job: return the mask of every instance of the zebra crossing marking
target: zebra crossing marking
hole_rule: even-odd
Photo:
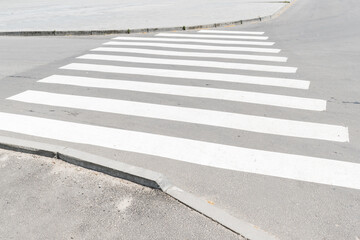
[[[335,160],[246,148],[149,133],[132,131],[35,117],[5,113],[0,113],[0,130],[61,141],[83,144],[156,156],[189,163],[212,167],[329,185],[360,189],[360,180],[358,176],[360,164]],[[130,101],[34,91],[29,90],[11,97],[8,100],[78,109],[184,122],[192,124],[200,124],[282,136],[341,142],[349,142],[348,127],[319,123],[280,119],[226,112]],[[63,84],[77,86],[116,89],[192,97],[197,97],[244,102],[317,111],[324,111],[326,107],[326,100],[310,99],[270,94],[211,88],[141,82],[70,76],[53,75],[37,82]],[[232,82],[301,89],[308,89],[311,82],[303,80],[215,73],[132,67],[78,63],[72,63],[60,68],[66,70],[90,71],[160,77]],[[202,39],[190,39],[162,38],[167,36],[176,37],[184,37],[180,35],[161,34],[159,38],[140,38],[120,37],[103,45],[159,47],[216,51],[244,51],[278,53],[281,49],[263,48],[157,43],[162,41],[231,44],[250,44],[257,45],[261,42],[247,41],[226,41]],[[150,58],[114,56],[95,54],[86,54],[78,59],[101,58],[112,61],[119,59],[123,61],[143,61]],[[175,63],[185,62],[191,66],[196,62],[206,64],[211,61],[176,60],[170,59]],[[235,34],[252,34],[238,31],[231,33],[223,31],[204,33]],[[156,64],[166,64],[167,59],[155,58],[151,61],[160,61]],[[161,51],[162,54],[175,54],[180,57],[182,53],[171,51]],[[110,51],[110,48],[98,48],[92,51]],[[160,51],[147,49],[147,55]],[[241,66],[268,66],[256,64],[244,64]],[[264,32],[253,32],[254,35],[260,35]],[[121,40],[133,40],[138,42],[126,42]],[[262,42],[273,46],[273,42]],[[208,34],[202,38],[211,38]],[[201,37],[188,35],[186,37]],[[224,37],[238,39],[238,37]],[[128,51],[142,51],[133,49]],[[190,52],[183,54],[195,54]]]
[[[211,88],[205,87],[187,86],[181,85],[165,84],[146,82],[128,81],[121,79],[112,79],[94,78],[74,76],[58,75],[53,75],[37,81],[41,83],[46,83],[68,85],[86,87],[110,89],[133,91],[160,94],[175,95],[189,97],[214,99],[221,100],[250,103],[273,106],[315,111],[326,111],[326,100],[306,98],[282,95],[234,90]]]
[[[213,46],[207,45],[197,45],[183,44],[163,43],[149,42],[117,41],[111,41],[103,44],[103,45],[120,46],[138,46],[155,47],[166,48],[189,49],[203,50],[214,51],[218,51],[245,52],[268,53],[279,53],[282,49],[266,48],[243,47],[216,46],[214,44]]]
[[[233,113],[192,108],[171,106],[158,104],[138,102],[104,98],[81,96],[34,91],[29,90],[11,97],[7,99],[30,103],[72,108],[126,115],[191,123],[235,129],[260,133],[303,138],[342,142],[349,142],[348,129],[345,127],[326,124],[307,122],[273,118]]]
[[[360,164],[348,162],[283,153],[252,149],[187,139],[140,132],[75,123],[6,113],[0,113],[0,130],[10,132],[61,141],[83,144],[161,157],[189,163],[218,168],[264,175],[283,178],[330,185],[356,189],[360,189],[360,180],[359,176],[360,168]]]
[[[285,78],[262,77],[232,74],[212,73],[203,72],[187,71],[178,70],[158,69],[146,68],[132,67],[128,67],[109,65],[94,64],[78,63],[72,63],[67,65],[59,68],[62,69],[69,70],[88,71],[101,72],[112,73],[127,74],[142,75],[163,77],[172,78],[195,79],[210,81],[217,81],[230,82],[252,84],[257,85],[272,86],[289,88],[302,89],[309,89],[310,82],[305,80],[301,80]]]
[[[159,33],[155,35],[160,37],[164,36],[165,37],[175,37],[194,38],[214,38],[229,39],[233,39],[252,40],[267,40],[268,38],[269,37],[261,36],[236,36],[230,35],[232,36],[227,35],[223,35],[207,34],[190,34],[172,33]]]
[[[238,54],[220,53],[215,53],[193,52],[187,52],[173,51],[159,50],[145,49],[139,48],[109,47],[98,47],[89,51],[102,52],[106,52],[127,53],[131,53],[151,55],[172,56],[189,57],[212,58],[234,59],[243,60],[268,61],[271,62],[286,62],[288,58],[284,57],[273,56],[255,55]]]
[[[226,34],[239,34],[256,35],[262,35],[265,33],[263,32],[244,31],[234,31],[214,30],[210,30],[202,29],[204,30],[200,30],[197,32],[204,33],[209,33]]]
[[[253,71],[270,72],[285,73],[295,73],[298,69],[295,67],[290,67],[269,65],[253,64],[235,63],[225,62],[211,61],[191,60],[173,59],[169,59],[150,57],[140,57],[117,55],[89,54],[85,54],[76,58],[81,59],[97,60],[108,61],[115,61],[124,62],[139,63],[152,64],[171,65],[201,67],[213,68],[230,69],[242,70]]]
[[[274,45],[274,42],[269,42],[249,41],[239,41],[223,40],[219,40],[199,39],[193,39],[187,38],[189,39],[172,38],[168,38],[138,37],[116,37],[112,40],[117,40],[122,41],[120,40],[133,41],[145,41],[166,42],[183,42],[204,43],[220,44],[227,45],[251,45],[266,46],[270,46]]]

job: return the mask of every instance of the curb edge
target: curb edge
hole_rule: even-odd
[[[78,166],[107,174],[111,176],[127,180],[137,184],[159,190],[170,196],[176,200],[217,223],[248,240],[277,240],[278,238],[243,220],[234,217],[223,210],[212,205],[204,200],[173,185],[163,174],[143,168],[131,165],[107,158],[63,146],[47,144],[34,141],[23,140],[11,137],[0,136],[0,149],[4,149],[19,152],[37,155],[51,158],[55,158],[69,163]]]
[[[0,36],[73,36],[96,35],[123,34],[138,33],[151,33],[155,32],[168,31],[180,31],[211,28],[223,27],[233,25],[241,25],[249,23],[254,23],[266,21],[270,20],[277,17],[281,14],[293,4],[296,0],[290,1],[284,1],[285,5],[271,15],[250,19],[239,20],[235,21],[226,22],[209,24],[198,25],[186,26],[170,27],[150,28],[126,29],[122,29],[118,30],[114,29],[106,30],[83,30],[55,31],[57,30],[49,31],[12,31],[0,32]]]

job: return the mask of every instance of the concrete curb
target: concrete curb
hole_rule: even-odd
[[[284,6],[272,15],[265,16],[251,19],[247,19],[229,22],[199,25],[187,26],[170,27],[156,28],[147,28],[133,29],[111,30],[83,30],[75,31],[77,30],[65,31],[20,31],[0,32],[0,36],[54,36],[85,35],[96,35],[119,34],[142,33],[148,33],[164,31],[180,31],[200,29],[209,28],[214,28],[227,26],[232,25],[240,25],[249,23],[253,23],[266,21],[275,18],[285,11],[294,2],[286,1],[282,1],[280,2],[288,4]]]
[[[204,200],[180,189],[170,183],[162,174],[143,168],[127,164],[107,158],[61,146],[47,144],[34,141],[30,141],[7,137],[0,136],[0,148],[3,149],[43,156],[45,157],[56,158],[78,166],[104,173],[116,177],[120,178],[148,187],[160,190],[194,210],[218,223],[228,229],[240,235],[246,239],[253,240],[277,240],[276,237],[262,230],[255,226],[240,219],[235,218],[226,212],[210,204]]]

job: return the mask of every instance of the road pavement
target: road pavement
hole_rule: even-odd
[[[159,191],[140,186],[120,179],[72,165],[58,160],[33,155],[0,150],[0,188],[1,192],[0,201],[1,214],[0,219],[0,233],[1,239],[235,239],[243,239],[236,234],[224,228]]]
[[[97,46],[103,42],[104,37],[97,37],[99,38],[93,37],[90,39],[87,37],[65,37],[67,38],[55,37],[51,38],[47,37],[31,37],[27,38],[19,37],[0,37],[1,44],[0,47],[0,55],[4,57],[0,57],[0,78],[11,77],[16,77],[16,74],[24,72],[41,66],[50,64],[64,58],[68,58],[72,56],[75,56],[89,49]]]
[[[360,237],[359,148],[360,144],[358,88],[359,34],[356,27],[359,23],[357,15],[360,5],[355,0],[345,5],[340,1],[319,1],[301,0],[277,19],[263,23],[203,31],[99,37],[88,39],[89,48],[81,47],[49,64],[2,79],[0,127],[3,135],[72,147],[163,173],[177,186],[214,204],[236,217],[245,220],[282,239],[355,239]],[[72,42],[84,41],[74,37],[62,48],[69,49]],[[64,41],[55,37],[54,42]],[[6,43],[11,38],[2,38]],[[102,41],[103,45],[92,46]],[[56,50],[49,47],[49,53]]]
[[[41,0],[28,1],[22,0],[15,0],[13,1],[0,1],[0,7],[1,11],[0,18],[0,32],[33,31],[68,31],[91,30],[120,30],[193,26],[253,19],[273,15],[289,3],[281,1],[276,1],[266,0],[261,2],[254,0],[229,0],[225,2],[218,0],[200,0],[196,1],[184,0],[173,1],[159,0],[148,1],[144,0],[138,1],[124,0],[120,1],[114,0],[104,0],[100,2],[93,0],[82,0],[78,1],[62,0],[45,1]]]

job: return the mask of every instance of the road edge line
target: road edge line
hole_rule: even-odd
[[[127,180],[140,185],[160,190],[174,199],[206,217],[248,240],[277,240],[278,238],[243,220],[234,217],[225,211],[210,204],[206,201],[173,185],[163,174],[150,170],[100,156],[88,153],[78,150],[58,145],[48,144],[35,141],[24,140],[12,137],[0,136],[0,149],[8,150],[58,159],[74,165],[100,172],[115,177]]]

